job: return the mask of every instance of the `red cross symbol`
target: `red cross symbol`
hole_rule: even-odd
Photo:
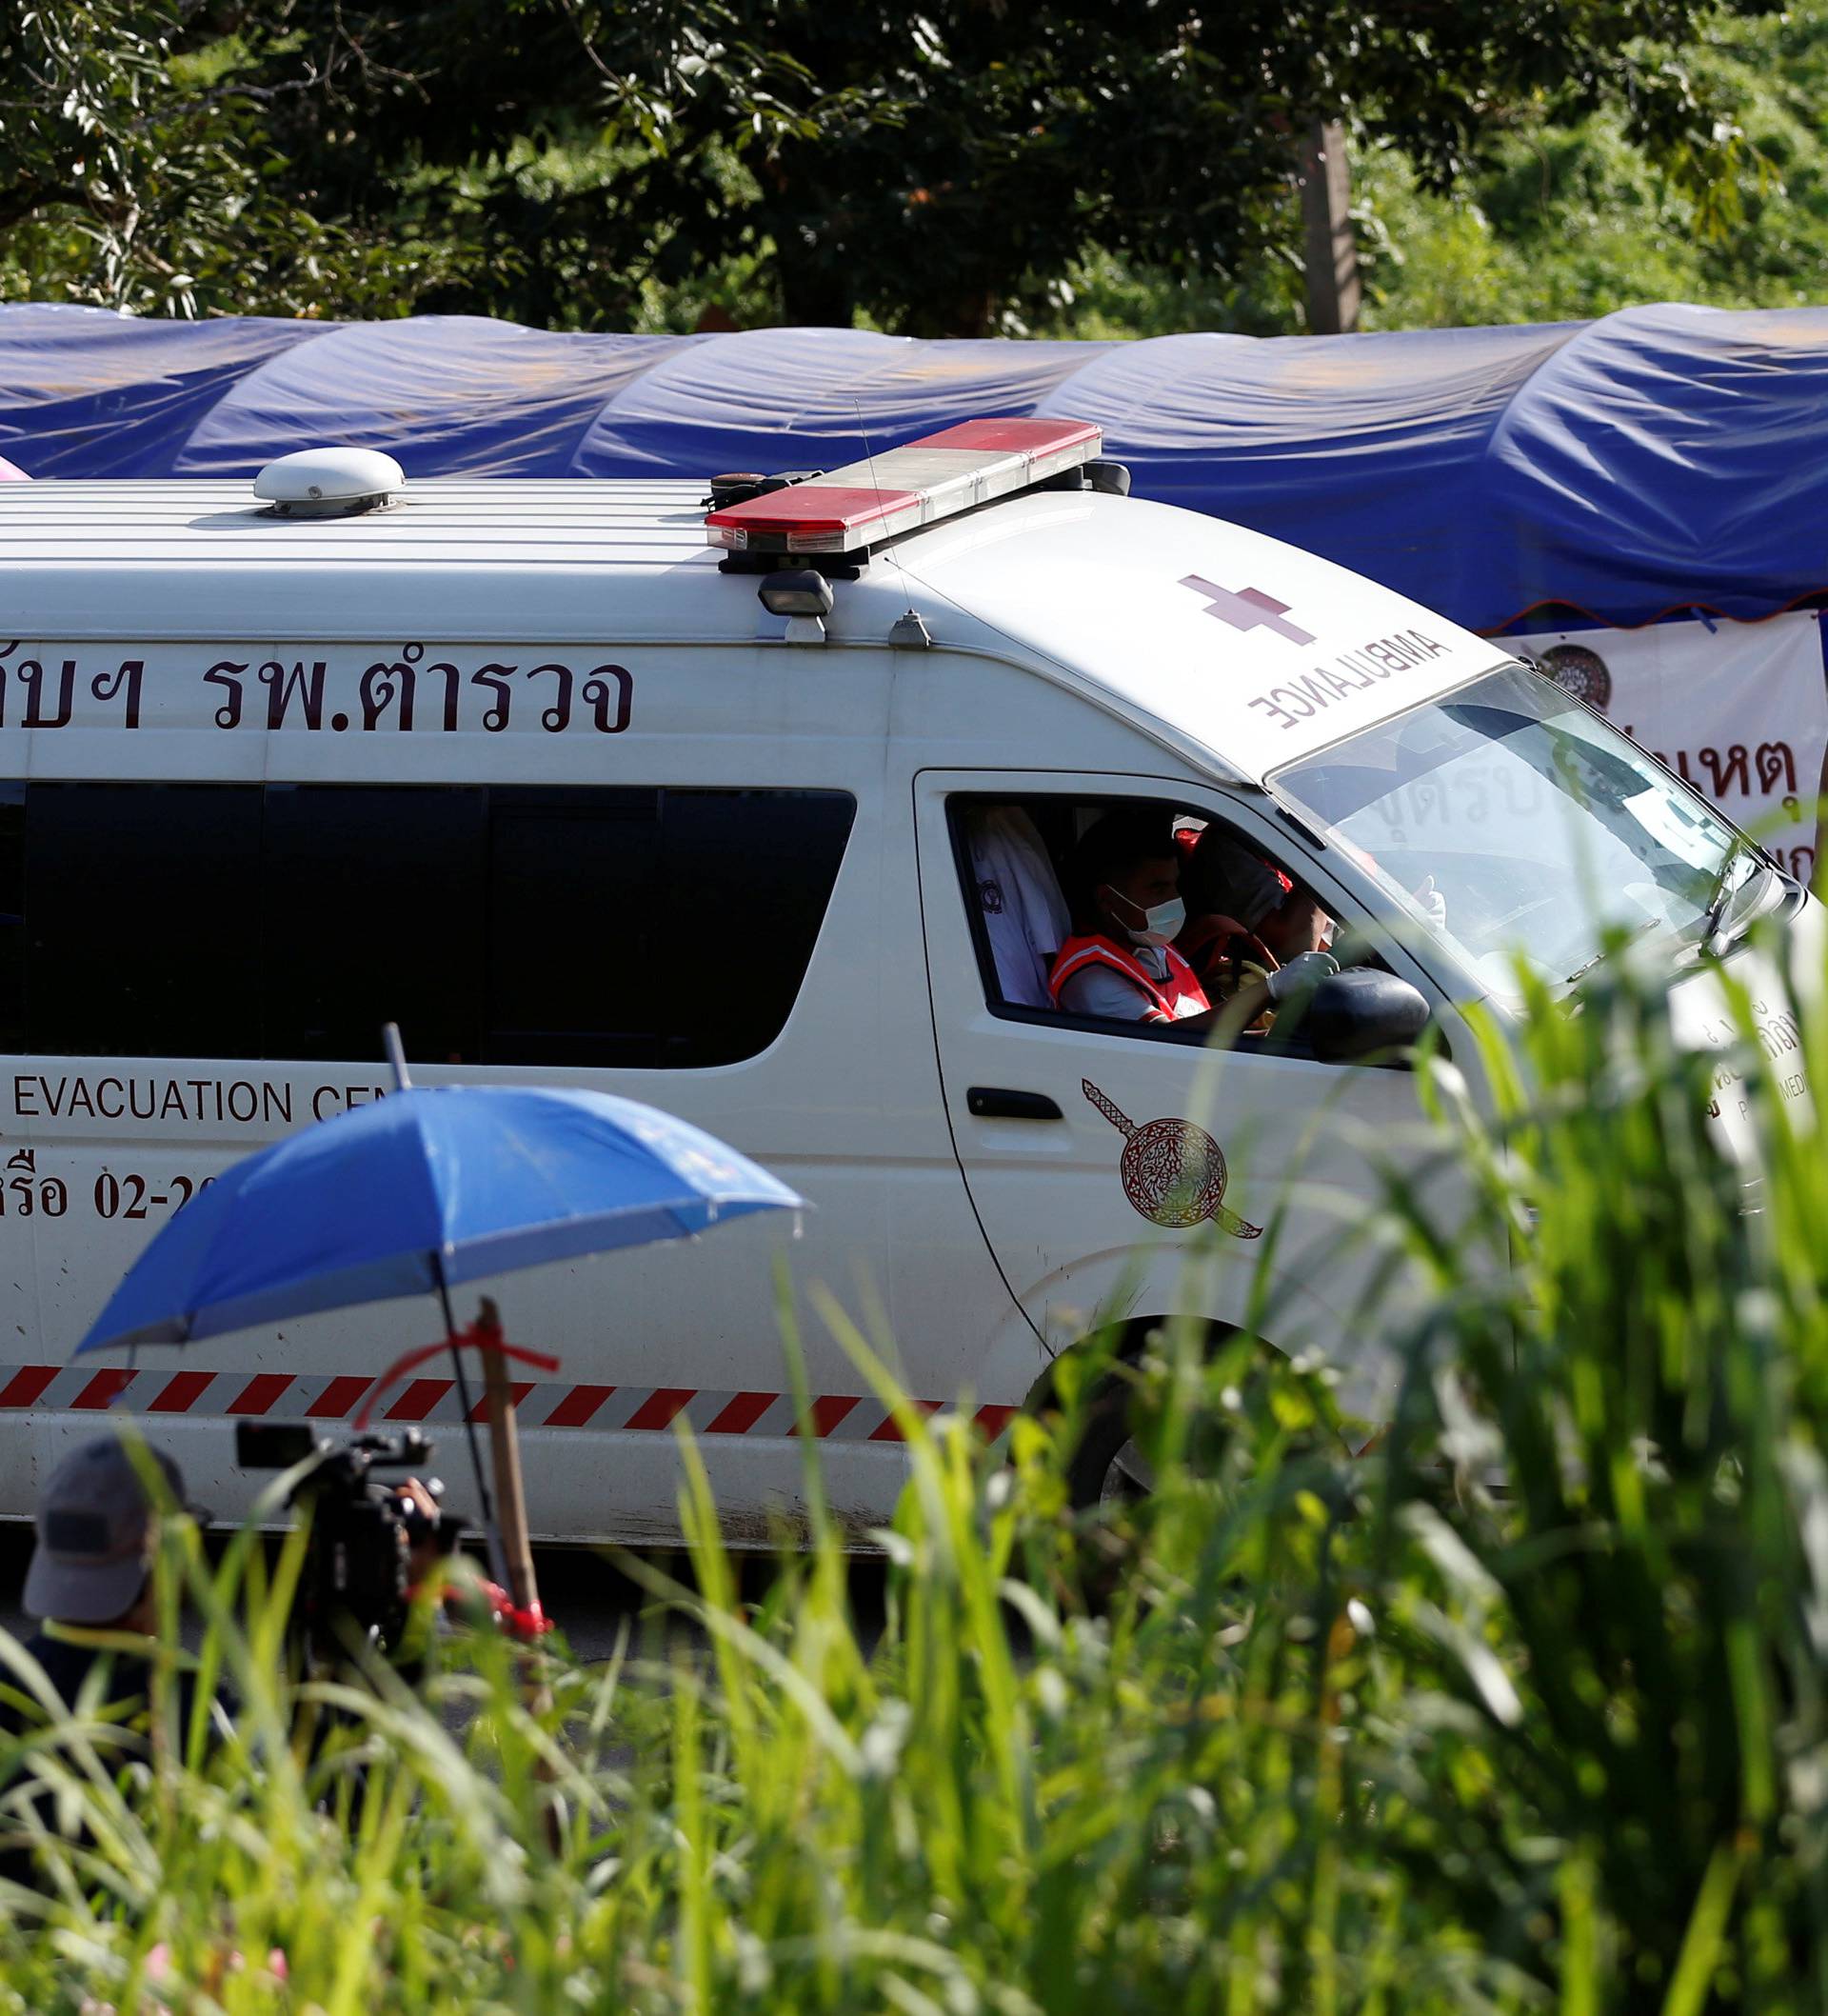
[[[1315,637],[1295,624],[1284,620],[1289,607],[1252,586],[1234,593],[1196,574],[1182,578],[1179,584],[1209,597],[1206,612],[1245,632],[1261,626],[1296,645],[1312,645]]]

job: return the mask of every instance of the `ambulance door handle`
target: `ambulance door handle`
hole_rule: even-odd
[[[971,1087],[966,1093],[967,1109],[974,1116],[1016,1119],[1059,1121],[1063,1117],[1056,1100],[1045,1094],[996,1087]]]

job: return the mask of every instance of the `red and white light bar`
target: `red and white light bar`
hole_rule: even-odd
[[[841,552],[865,548],[1025,489],[1099,456],[1102,431],[1094,423],[1046,419],[986,419],[965,422],[875,457],[710,512],[705,521],[709,543],[736,551],[802,553]]]

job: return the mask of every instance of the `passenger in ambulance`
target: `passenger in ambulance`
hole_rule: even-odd
[[[1051,858],[1029,811],[1018,804],[977,806],[968,813],[964,828],[974,890],[989,943],[1002,1000],[1007,1004],[1044,1008],[1050,1005],[1048,975],[1055,954],[1072,928]]]
[[[1116,1020],[1211,1028],[1222,1013],[1228,1028],[1245,1027],[1278,1005],[1339,969],[1331,955],[1315,949],[1251,978],[1217,1008],[1193,968],[1174,944],[1187,919],[1180,889],[1181,858],[1165,809],[1108,812],[1086,832],[1074,854],[1070,886],[1075,930],[1056,955],[1049,982],[1053,1002],[1069,1012]]]

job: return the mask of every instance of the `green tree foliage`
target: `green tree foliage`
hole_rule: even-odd
[[[409,9],[358,0],[10,0],[0,15],[0,199],[8,292],[63,293],[138,309],[346,313],[467,309],[556,326],[638,326],[730,296],[745,319],[854,322],[937,334],[1019,329],[1066,307],[1062,275],[1101,257],[1170,291],[1256,297],[1253,269],[1287,240],[1286,192],[1300,136],[1318,110],[1343,110],[1368,144],[1401,146],[1421,190],[1447,190],[1499,155],[1515,118],[1565,119],[1603,110],[1694,201],[1731,182],[1741,148],[1737,127],[1708,110],[1686,50],[1708,16],[1697,0],[1544,0],[1497,10],[1448,0],[1343,6],[1337,0],[1237,0],[1222,10],[1114,0],[1014,7],[940,0],[925,9],[801,0],[421,0]],[[1762,13],[1770,0],[1730,0],[1734,13]]]
[[[1774,20],[1722,22],[1696,59],[1699,86],[1742,133],[1740,171],[1705,202],[1661,170],[1611,111],[1562,128],[1537,114],[1514,123],[1459,197],[1443,197],[1422,190],[1401,153],[1386,150],[1361,155],[1360,192],[1372,290],[1371,326],[1398,327],[1592,317],[1636,302],[1675,299],[1726,306],[1780,307],[1820,300],[1828,269],[1828,154],[1823,148],[1819,110],[1828,88],[1828,6],[1815,0]]]
[[[1818,112],[1828,89],[1828,3],[1807,0],[1779,17],[1716,21],[1694,57],[1696,86],[1738,135],[1733,170],[1705,189],[1671,172],[1633,133],[1616,107],[1569,122],[1538,102],[1515,106],[1494,124],[1486,155],[1450,192],[1432,186],[1402,148],[1360,131],[1353,152],[1354,208],[1367,289],[1364,327],[1388,329],[1592,318],[1636,303],[1677,300],[1729,307],[1790,307],[1828,297],[1828,157]],[[1239,285],[1138,268],[1102,251],[1066,270],[1037,329],[1085,336],[1153,334],[1197,327],[1272,335],[1303,328],[1299,220],[1289,201],[1268,256],[1250,265]]]
[[[0,297],[70,298],[147,312],[397,313],[425,287],[450,281],[461,270],[467,249],[448,237],[435,244],[415,232],[409,215],[387,223],[325,215],[288,177],[270,128],[274,108],[288,97],[327,96],[343,58],[333,50],[327,65],[295,50],[291,75],[263,81],[248,69],[242,44],[217,34],[207,17],[185,0],[61,0],[43,6],[0,0]]]

